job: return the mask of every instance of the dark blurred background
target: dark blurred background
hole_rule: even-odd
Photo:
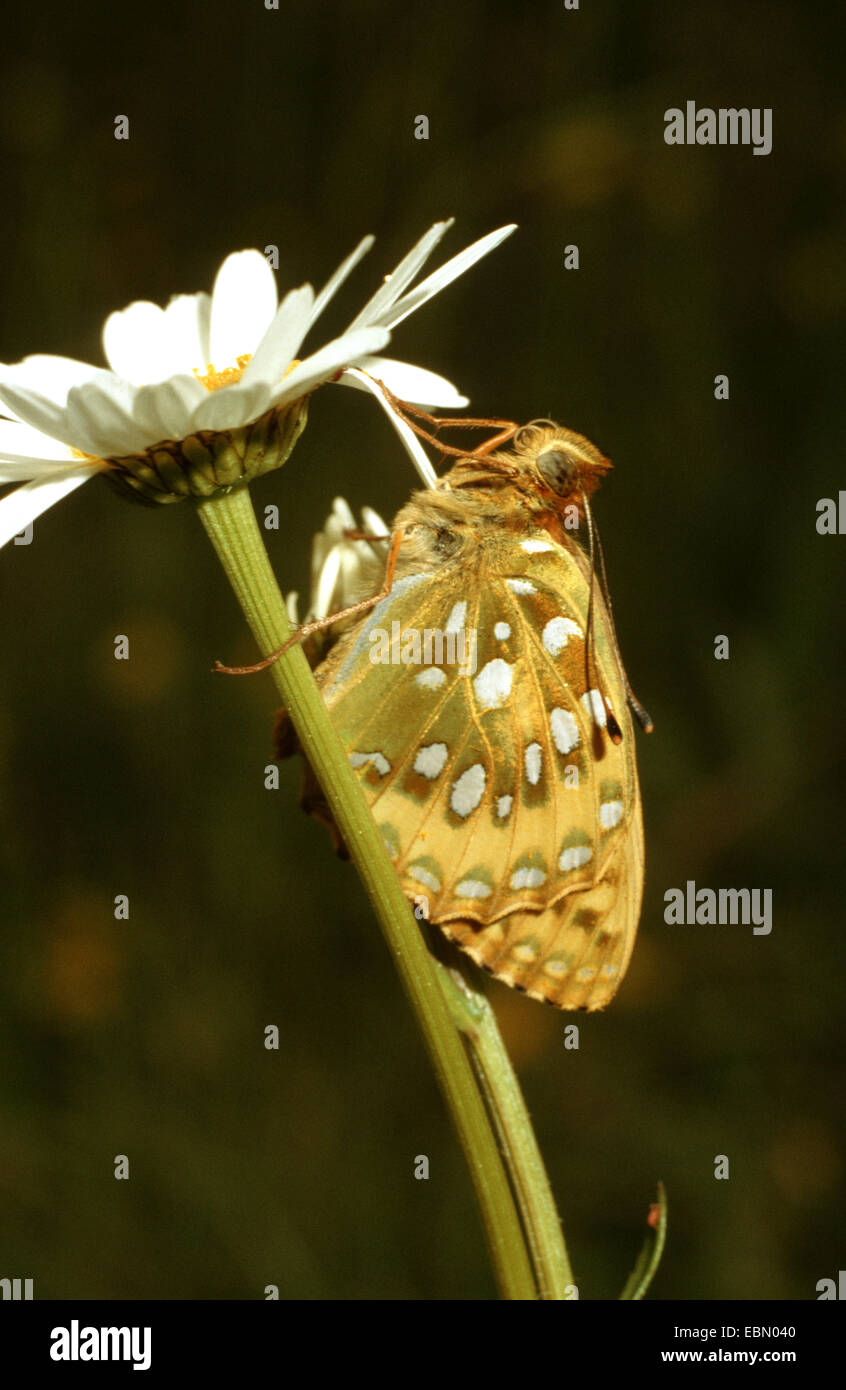
[[[590,435],[617,464],[596,502],[628,672],[657,725],[639,747],[646,824],[647,898],[631,971],[609,1011],[578,1020],[581,1050],[564,1049],[564,1017],[496,986],[491,990],[554,1183],[583,1299],[616,1297],[633,1261],[658,1177],[669,1189],[672,1226],[654,1298],[807,1299],[843,1265],[844,672],[843,537],[816,534],[816,501],[845,487],[841,405],[846,291],[846,118],[841,7],[774,3],[522,5],[431,0],[425,7],[361,0],[265,9],[261,3],[44,4],[6,9],[0,72],[4,214],[0,222],[0,359],[44,350],[101,362],[100,324],[114,307],[208,287],[229,250],[278,243],[280,289],[323,280],[366,231],[379,239],[318,328],[316,344],[343,328],[386,272],[436,218],[458,218],[431,266],[507,220],[520,225],[506,245],[397,329],[390,352],[447,374],[471,396],[472,411],[523,420],[548,414]],[[495,1293],[469,1181],[420,1040],[361,888],[297,805],[299,768],[286,764],[277,793],[264,790],[274,696],[269,679],[214,680],[212,659],[251,660],[253,647],[190,505],[151,510],[125,505],[98,479],[36,522],[34,543],[1,553],[2,957],[0,961],[0,1275],[34,1277],[36,1298],[261,1298],[267,1283],[289,1298],[492,1298]],[[367,396],[329,386],[314,397],[308,430],[285,469],[254,486],[255,504],[279,503],[284,525],[268,541],[282,587],[306,589],[311,538],[337,493],[391,517],[416,481],[382,413]],[[773,108],[773,151],[665,146],[663,112],[686,103]],[[663,894],[685,884],[772,888],[774,929],[665,926]],[[113,660],[115,634],[130,635],[132,660]],[[130,141],[114,141],[115,115],[130,115]],[[715,1155],[730,1157],[730,1181],[714,1181]],[[130,1182],[112,1177],[118,1153],[130,1156]],[[714,400],[716,374],[729,374],[730,401]],[[432,1162],[429,1182],[412,1179],[418,1153]],[[730,661],[714,660],[715,635],[729,635]],[[113,920],[118,893],[130,896],[130,921]],[[581,269],[564,270],[565,245],[579,245]],[[412,138],[419,113],[430,117],[429,142]],[[262,1047],[269,1023],[282,1032],[279,1052]]]

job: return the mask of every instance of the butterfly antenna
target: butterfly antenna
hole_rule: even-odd
[[[593,523],[591,518],[589,522],[589,531],[592,546],[595,534],[596,549],[599,557],[599,569],[602,589],[609,616],[615,654],[621,678],[625,688],[628,703],[640,726],[645,733],[651,733],[654,728],[653,720],[633,691],[624,666],[616,631],[613,608],[608,581],[604,552],[598,528]],[[590,517],[589,508],[586,514]]]

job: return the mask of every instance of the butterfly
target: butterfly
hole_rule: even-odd
[[[630,706],[647,730],[652,723],[630,691],[617,646],[610,607],[597,584],[590,496],[611,464],[585,437],[547,420],[517,429],[507,450],[461,456],[434,488],[414,493],[391,525],[389,576],[379,599],[340,636],[314,674],[407,896],[427,919],[493,976],[519,991],[563,1009],[600,1009],[615,995],[632,953],[641,906],[644,869],[643,829]],[[315,778],[307,772],[302,804],[339,837]],[[283,711],[276,730],[280,757],[294,750],[291,728]],[[577,537],[587,528],[588,551]]]

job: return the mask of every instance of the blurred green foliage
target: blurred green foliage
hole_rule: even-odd
[[[279,244],[281,289],[324,278],[367,230],[379,240],[320,328],[341,330],[382,276],[436,218],[458,217],[441,259],[506,220],[521,224],[511,241],[397,330],[391,352],[448,374],[472,397],[472,410],[522,420],[548,414],[590,435],[617,463],[596,504],[628,671],[658,726],[639,746],[647,833],[647,900],[630,976],[607,1014],[580,1018],[581,1050],[563,1049],[564,1017],[493,987],[559,1201],[583,1298],[616,1296],[633,1262],[658,1177],[668,1184],[671,1232],[653,1298],[806,1299],[843,1264],[843,1032],[844,538],[815,534],[815,501],[844,487],[841,380],[846,279],[846,118],[842,8],[783,3],[542,6],[433,0],[423,8],[366,0],[264,9],[261,0],[156,0],[139,7],[46,3],[4,15],[0,358],[44,350],[99,361],[102,318],[131,300],[205,288],[230,249]],[[287,1298],[491,1298],[494,1292],[468,1178],[412,1022],[360,886],[297,807],[298,769],[285,765],[278,793],[263,790],[273,699],[268,679],[214,680],[211,661],[252,659],[244,627],[190,507],[130,508],[97,480],[37,522],[34,544],[0,554],[2,968],[0,972],[0,1275],[34,1277],[36,1297],[258,1298],[270,1282]],[[269,545],[283,588],[305,588],[311,537],[338,492],[392,516],[415,481],[384,418],[365,395],[325,387],[289,465],[253,488],[256,505],[278,502],[284,523]],[[663,893],[686,882],[774,889],[774,932],[664,925]],[[666,147],[662,113],[691,99],[704,106],[772,106],[774,149]],[[132,660],[112,660],[114,634],[130,635]],[[728,372],[731,400],[714,401],[713,377]],[[412,1180],[415,1154],[431,1158],[430,1181]],[[115,894],[130,895],[130,921],[113,920]],[[130,115],[130,141],[112,139],[115,115]],[[730,636],[731,660],[712,659],[716,634]],[[412,139],[416,114],[430,116],[430,141]],[[716,1154],[730,1156],[731,1180],[714,1182]],[[130,1155],[131,1181],[112,1178],[118,1153]],[[582,268],[564,271],[564,245],[576,243]],[[279,1052],[262,1048],[268,1023],[282,1032]]]

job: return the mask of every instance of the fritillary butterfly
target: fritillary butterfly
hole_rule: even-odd
[[[631,957],[641,905],[644,863],[642,817],[627,686],[610,615],[577,532],[590,518],[588,499],[610,464],[586,438],[549,422],[537,422],[518,431],[508,450],[461,458],[433,489],[415,493],[391,525],[395,568],[390,591],[339,639],[314,673],[409,899],[425,901],[427,918],[496,978],[536,999],[567,1009],[599,1009],[613,998]],[[303,804],[328,824],[328,813],[314,778],[308,778]],[[472,671],[449,634],[476,635]],[[290,752],[290,731],[282,715],[280,750]],[[388,633],[393,660],[373,655]]]

